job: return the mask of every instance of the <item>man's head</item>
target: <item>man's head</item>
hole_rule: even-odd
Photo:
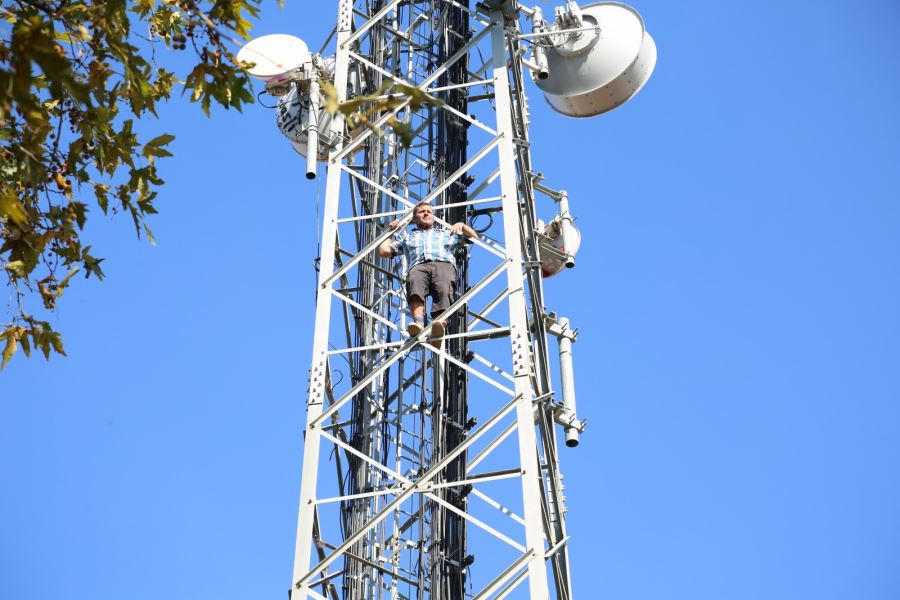
[[[434,223],[434,218],[431,205],[427,202],[419,202],[414,208],[413,223],[424,228],[430,228]]]

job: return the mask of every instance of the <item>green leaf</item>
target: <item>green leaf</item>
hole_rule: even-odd
[[[61,355],[66,356],[63,346],[62,341],[61,334],[53,331],[50,335],[50,342],[53,348],[57,353]]]
[[[49,336],[47,332],[41,329],[33,330],[33,336],[36,347],[40,349],[46,360],[49,360],[50,350],[51,350]]]
[[[94,186],[95,194],[98,204],[105,215],[107,213],[109,200],[108,196],[109,186],[104,184],[95,184]]]
[[[170,134],[163,134],[153,139],[145,144],[142,151],[142,156],[149,159],[152,157],[160,157],[173,156],[172,153],[167,150],[163,149],[163,147],[171,142],[175,139],[175,136]]]

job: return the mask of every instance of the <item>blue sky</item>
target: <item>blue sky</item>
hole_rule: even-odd
[[[593,120],[567,120],[551,112],[532,86],[534,161],[549,183],[567,189],[584,238],[576,269],[547,281],[547,304],[569,316],[581,332],[574,349],[580,412],[591,422],[579,448],[561,450],[568,491],[573,575],[577,597],[628,600],[891,600],[900,597],[900,174],[900,70],[900,7],[888,1],[753,3],[636,1],[659,50],[659,65],[645,89],[623,108]],[[141,123],[147,136],[172,131],[176,157],[160,163],[166,183],[153,224],[157,247],[136,241],[128,221],[94,215],[88,231],[107,274],[106,282],[80,281],[67,291],[53,322],[64,334],[69,358],[14,360],[0,376],[0,597],[18,600],[113,599],[283,598],[290,579],[313,312],[316,203],[325,186],[302,179],[303,164],[279,134],[270,111],[255,105],[241,115],[216,111],[211,121],[185,102],[175,102],[155,121]],[[334,23],[333,2],[289,2],[283,10],[268,5],[255,33],[292,33],[318,47]]]

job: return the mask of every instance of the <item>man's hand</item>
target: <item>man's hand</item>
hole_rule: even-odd
[[[478,239],[478,234],[471,227],[466,224],[462,222],[454,223],[450,228],[450,233],[458,235],[462,234],[471,239]]]
[[[383,258],[391,258],[393,254],[392,253],[392,242],[391,238],[388,238],[379,245],[378,251],[378,255]],[[400,220],[395,219],[388,223],[388,227],[392,230],[398,229],[400,225]]]

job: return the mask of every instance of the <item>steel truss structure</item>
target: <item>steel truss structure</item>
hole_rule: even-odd
[[[518,10],[501,1],[473,6],[466,0],[339,0],[334,80],[339,102],[358,92],[392,94],[385,81],[415,87],[434,102],[415,102],[409,94],[373,119],[373,124],[348,133],[340,115],[331,122],[332,132],[342,137],[328,160],[296,548],[291,599],[400,598],[455,600],[524,596],[535,599],[572,598],[562,477],[560,472],[555,424],[561,424],[572,439],[583,426],[551,386],[551,337],[561,338],[560,351],[570,352],[574,331],[544,308],[535,197],[540,191],[550,204],[566,197],[543,186],[531,165],[522,50],[529,36],[520,33]],[[443,346],[429,344],[427,329],[413,338],[407,334],[408,315],[403,283],[404,264],[379,258],[376,248],[394,233],[386,224],[395,218],[408,225],[413,205],[422,200],[433,203],[439,224],[467,221],[482,235],[459,252],[456,300],[440,317],[450,322]],[[402,145],[390,124],[407,125],[413,141]]]

